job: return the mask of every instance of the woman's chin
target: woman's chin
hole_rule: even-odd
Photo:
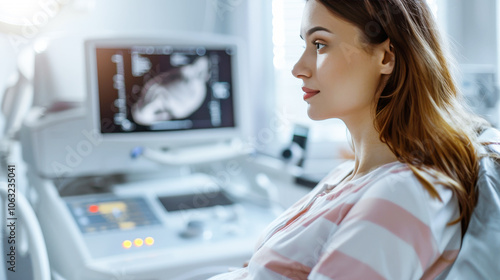
[[[326,117],[313,111],[309,109],[308,111],[308,115],[311,120],[313,120],[318,121],[327,119],[329,117]]]

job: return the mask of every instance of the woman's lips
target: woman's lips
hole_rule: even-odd
[[[303,99],[306,100],[312,97],[320,92],[319,90],[315,90],[304,87],[302,87],[302,91],[303,90],[305,94],[304,93]]]

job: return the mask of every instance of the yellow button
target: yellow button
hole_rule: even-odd
[[[143,240],[139,238],[136,238],[134,241],[134,245],[137,247],[141,247],[143,244]]]
[[[130,240],[127,240],[123,241],[122,245],[125,249],[129,249],[132,245],[132,242]]]
[[[154,239],[151,237],[146,237],[145,240],[144,239],[146,245],[150,246],[154,244]]]

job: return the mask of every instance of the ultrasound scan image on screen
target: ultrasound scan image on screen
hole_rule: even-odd
[[[209,48],[198,46],[190,46],[184,47],[164,46],[133,46],[126,48],[96,48],[98,92],[98,97],[101,133],[123,133],[153,131],[175,131],[191,129],[201,129],[235,127],[233,101],[233,86],[231,68],[231,60],[234,50],[230,48]]]

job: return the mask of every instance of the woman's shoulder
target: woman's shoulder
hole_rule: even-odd
[[[433,186],[439,194],[449,192],[450,190],[441,184],[437,176],[435,176],[436,171],[431,168],[418,169],[418,175],[413,171],[417,168],[412,168],[409,164],[400,162],[393,162],[382,166],[373,171],[371,175],[368,179],[373,182],[374,187],[372,189],[376,192],[394,192],[403,191],[411,193],[413,195],[420,195],[431,198],[433,197],[426,189],[422,180],[425,180]]]
[[[354,161],[350,160],[347,160],[342,162],[334,168],[325,176],[323,178],[316,186],[312,191],[311,193],[315,193],[319,192],[324,188],[325,184],[326,184],[330,185],[335,184],[350,173],[353,169],[354,165]]]
[[[413,171],[409,164],[397,162],[382,167],[376,170],[372,182],[363,195],[362,199],[382,200],[388,203],[394,204],[398,206],[422,220],[429,222],[443,215],[448,220],[458,217],[459,213],[458,202],[452,190],[442,184],[433,176],[434,170],[430,169],[422,170],[420,177],[424,177],[432,186],[440,197],[436,197],[430,193],[421,180]]]
[[[415,214],[420,213],[427,215],[446,209],[452,211],[458,210],[458,204],[452,190],[439,183],[438,179],[432,175],[436,172],[431,169],[425,169],[420,172],[420,179],[413,171],[409,164],[400,162],[391,162],[377,168],[368,174],[358,179],[354,180],[341,187],[342,189],[353,190],[358,193],[356,200],[361,199],[377,199],[396,204]],[[354,164],[351,160],[341,164],[327,175],[312,192],[313,195],[321,191],[325,185],[334,185],[352,171]],[[431,184],[438,194],[440,198],[437,198],[428,191],[421,180],[424,178]]]

